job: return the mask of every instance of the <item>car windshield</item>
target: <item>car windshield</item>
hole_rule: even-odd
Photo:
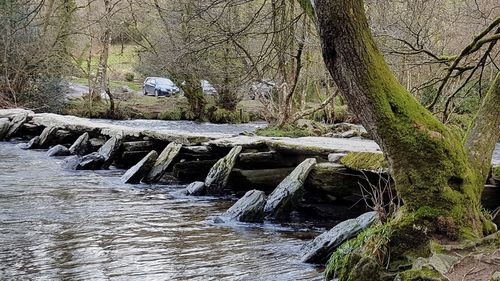
[[[174,86],[174,84],[171,80],[164,78],[157,78],[156,80],[156,84],[162,86]]]

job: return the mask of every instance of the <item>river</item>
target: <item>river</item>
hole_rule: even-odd
[[[213,223],[211,218],[227,209],[232,201],[212,198],[189,198],[179,194],[179,186],[159,186],[125,185],[120,183],[121,170],[72,172],[60,169],[61,159],[49,159],[43,151],[22,150],[12,143],[0,143],[0,280],[322,280],[322,273],[312,266],[300,262],[299,250],[311,233],[307,229],[299,230],[269,224],[263,225],[218,225]]]

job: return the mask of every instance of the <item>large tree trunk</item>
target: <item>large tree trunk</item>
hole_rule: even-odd
[[[485,220],[480,210],[480,198],[486,178],[486,171],[489,167],[495,142],[500,137],[498,128],[500,124],[498,114],[500,110],[498,77],[489,94],[490,102],[486,102],[468,139],[466,147],[459,135],[455,133],[440,122],[413,97],[398,81],[389,68],[373,39],[365,14],[362,0],[315,0],[314,4],[325,63],[346,101],[362,123],[381,147],[389,162],[398,192],[405,204],[395,222],[396,230],[391,238],[391,243],[398,245],[401,254],[415,253],[417,249],[425,246],[429,240],[437,236],[451,239],[480,237],[491,230],[491,223]],[[307,10],[312,12],[311,4],[308,0],[300,0]]]

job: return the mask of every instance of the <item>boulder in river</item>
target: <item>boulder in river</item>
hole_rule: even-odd
[[[301,201],[304,191],[304,183],[310,172],[317,163],[316,159],[312,158],[308,158],[296,167],[276,188],[269,196],[264,210],[267,217],[272,218],[280,218],[289,214]]]
[[[206,189],[205,183],[203,182],[196,181],[188,185],[186,189],[186,193],[187,195],[196,196],[200,196],[205,195]]]
[[[159,181],[165,173],[171,166],[174,161],[177,157],[182,147],[182,144],[178,144],[173,142],[167,145],[167,146],[159,156],[154,164],[153,168],[152,168],[144,179],[144,182],[149,183],[155,183]]]
[[[68,148],[63,145],[57,145],[48,150],[47,155],[47,156],[51,157],[62,156],[66,156],[70,155],[70,152]]]
[[[5,137],[10,127],[10,120],[7,118],[0,118],[0,140],[3,140]]]
[[[207,188],[207,194],[220,194],[226,186],[231,172],[241,151],[242,151],[242,146],[234,146],[231,150],[225,157],[216,162],[209,172],[205,180],[205,185]]]
[[[101,169],[105,161],[104,157],[98,153],[96,152],[84,156],[80,156],[76,155],[68,157],[63,161],[62,166],[64,169],[71,170],[97,170]]]
[[[38,148],[47,148],[51,143],[57,131],[57,128],[53,126],[48,126],[50,127],[46,127],[42,132],[39,138],[38,144]]]
[[[122,143],[122,139],[121,135],[116,135],[108,140],[98,151],[97,153],[102,156],[103,156],[104,160],[103,166],[101,166],[105,169],[109,167],[112,163],[117,155]]]
[[[13,117],[10,123],[9,129],[5,135],[5,139],[9,139],[16,134],[25,122],[27,121],[28,117],[28,113],[20,113],[22,114],[18,114]]]
[[[303,262],[310,263],[324,264],[328,260],[330,256],[336,249],[338,247],[346,241],[354,237],[359,233],[373,224],[378,221],[378,216],[376,212],[368,212],[354,219],[347,220],[338,224],[330,230],[321,234],[312,241],[306,244],[302,249],[303,254],[301,259]]]
[[[69,149],[70,154],[75,155],[85,155],[89,150],[89,135],[86,131],[85,133],[78,137],[78,139],[73,143]]]
[[[224,221],[231,220],[235,220],[243,222],[262,222],[264,218],[264,207],[266,203],[266,196],[264,192],[256,190],[249,191],[219,218],[220,220]]]
[[[122,182],[127,183],[139,183],[144,176],[150,171],[158,157],[158,153],[157,152],[153,150],[140,161],[135,165],[128,170],[127,171],[121,178]]]
[[[78,166],[76,170],[97,170],[101,169],[103,165],[104,165],[106,160],[104,156],[98,153],[95,152],[81,157],[81,161]]]
[[[36,136],[32,138],[28,143],[21,146],[22,149],[34,149],[38,148],[38,146],[40,138],[39,136]]]

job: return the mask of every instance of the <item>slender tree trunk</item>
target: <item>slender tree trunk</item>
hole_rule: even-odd
[[[374,41],[364,11],[363,0],[314,0],[314,9],[321,39],[323,56],[327,67],[347,103],[381,148],[389,161],[392,175],[396,183],[396,188],[405,204],[396,220],[394,234],[391,238],[391,243],[398,246],[399,252],[394,254],[406,255],[417,252],[419,256],[426,251],[417,251],[427,246],[429,240],[437,236],[451,239],[480,237],[492,230],[491,223],[484,218],[480,210],[480,198],[486,178],[485,172],[489,167],[493,148],[496,140],[500,137],[498,128],[500,124],[498,115],[500,111],[498,92],[500,82],[496,81],[479,115],[465,146],[462,139],[440,122],[413,97],[398,81],[383,58]],[[313,11],[310,1],[300,0],[306,11]],[[474,152],[470,153],[470,146],[474,146]]]
[[[111,31],[110,20],[112,7],[110,1],[111,0],[104,0],[105,10],[105,24],[104,31],[101,37],[100,44],[101,42],[101,50],[97,72],[95,80],[95,84],[91,98],[99,100],[102,93],[108,88],[107,81],[107,75],[108,65],[109,51],[111,43]]]

